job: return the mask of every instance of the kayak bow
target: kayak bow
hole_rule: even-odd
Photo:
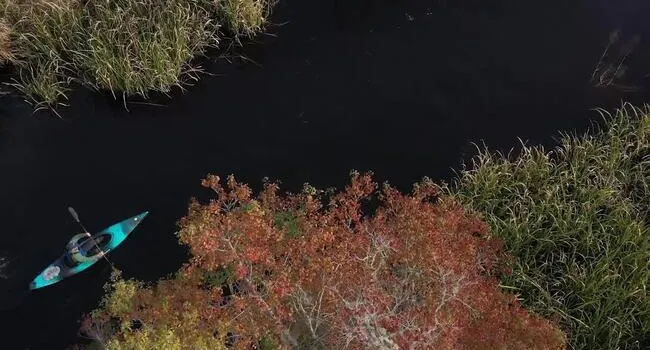
[[[101,259],[101,255],[96,253],[101,251],[107,253],[114,249],[124,241],[128,236],[148,214],[148,210],[142,213],[112,225],[89,238],[81,239],[80,245],[90,256],[97,256],[93,260],[86,262],[76,264],[72,266],[66,262],[66,255],[65,253],[58,259],[52,263],[45,269],[30,283],[29,287],[32,290],[44,287],[54,284],[70,276],[74,275],[87,269]]]

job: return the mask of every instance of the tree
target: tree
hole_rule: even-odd
[[[216,198],[203,205],[192,199],[187,216],[180,220],[179,240],[190,248],[192,258],[171,278],[159,282],[153,287],[117,278],[102,307],[85,319],[85,332],[114,323],[107,348],[150,348],[137,342],[162,339],[181,348],[197,348],[226,345],[239,349],[311,348],[388,349],[559,349],[565,347],[565,336],[555,325],[523,310],[515,297],[499,290],[499,279],[508,269],[501,242],[490,235],[485,223],[465,212],[459,205],[440,195],[439,187],[427,178],[415,185],[412,194],[406,196],[385,183],[380,191],[370,175],[352,172],[350,184],[340,193],[325,192],[306,185],[301,193],[280,195],[277,183],[267,183],[257,197],[253,197],[251,189],[230,176],[224,185],[218,176],[208,176],[202,184],[215,192]],[[372,200],[379,200],[377,210],[363,210]]]

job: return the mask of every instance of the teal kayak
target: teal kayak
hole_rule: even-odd
[[[31,282],[29,286],[31,290],[42,288],[56,283],[66,278],[81,272],[87,269],[96,263],[102,257],[101,253],[107,253],[114,249],[124,241],[129,235],[148,214],[147,211],[114,224],[94,235],[90,236],[84,236],[76,242],[79,246],[79,249],[84,256],[92,258],[79,264],[71,261],[66,253],[52,263],[45,269]]]

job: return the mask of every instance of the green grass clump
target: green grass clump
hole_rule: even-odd
[[[204,48],[217,44],[216,30],[217,26],[210,18],[210,9],[203,9],[199,4],[183,0],[109,0],[97,1],[87,7],[88,17],[88,47],[78,58],[77,64],[98,89],[108,89],[112,91],[120,91],[128,95],[137,94],[147,97],[147,89],[167,93],[170,87],[179,85],[179,77],[186,76],[197,70],[187,64],[192,57],[203,53]]]
[[[167,93],[174,87],[182,87],[197,79],[201,68],[192,63],[193,58],[204,54],[207,47],[218,47],[222,32],[234,33],[234,38],[254,35],[263,29],[271,9],[271,0],[232,0],[228,1],[196,0],[38,0],[32,1],[0,0],[0,61],[12,62],[17,67],[17,77],[12,84],[38,107],[50,107],[65,99],[68,83],[75,81],[93,89],[110,91],[125,96],[138,95],[146,98],[151,91]]]
[[[3,19],[11,28],[11,42],[7,45],[11,47],[11,63],[17,66],[17,77],[11,85],[23,93],[30,102],[34,102],[38,107],[42,104],[49,104],[65,97],[67,82],[64,72],[70,69],[70,65],[67,61],[67,50],[80,39],[75,37],[76,28],[80,26],[78,10],[71,5],[77,1],[67,0],[23,2],[8,0],[0,0],[3,11],[1,15]]]
[[[605,124],[599,132],[580,136],[563,134],[561,145],[547,153],[540,147],[525,147],[516,159],[482,150],[474,160],[472,169],[464,169],[459,179],[451,186],[444,185],[447,192],[484,217],[495,235],[504,239],[508,250],[514,257],[513,274],[502,282],[519,293],[525,306],[536,313],[559,320],[570,339],[571,347],[575,349],[641,349],[650,347],[650,303],[647,290],[650,277],[650,228],[648,220],[650,211],[650,108],[640,109],[625,104],[614,116],[601,111]]]

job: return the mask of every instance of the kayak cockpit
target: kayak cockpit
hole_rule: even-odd
[[[111,234],[101,233],[100,234],[90,237],[80,242],[80,252],[85,256],[89,257],[98,256],[101,252],[105,250],[108,244],[111,240]]]
[[[77,242],[77,246],[79,249],[79,254],[84,257],[90,259],[97,259],[101,258],[101,253],[104,252],[111,240],[111,235],[106,233],[101,233],[94,236],[80,238]],[[80,262],[74,260],[73,255],[70,251],[66,251],[63,261],[67,268],[75,268]]]

